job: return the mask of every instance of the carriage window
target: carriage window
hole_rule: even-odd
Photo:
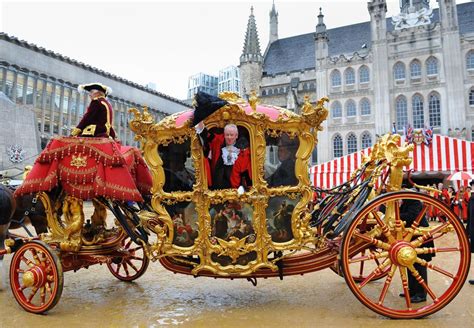
[[[273,242],[285,242],[289,241],[293,239],[293,235],[291,223],[291,218],[295,207],[299,200],[300,199],[292,199],[288,197],[283,197],[279,196],[270,198],[266,212],[267,230],[271,237]]]
[[[248,129],[234,124],[228,124],[223,128],[213,128],[199,133],[203,143],[203,154],[207,161],[205,170],[207,174],[208,185],[210,189],[242,188],[247,191],[252,187],[251,171],[250,142]]]
[[[192,191],[195,180],[195,170],[192,162],[190,148],[190,141],[188,138],[184,143],[180,144],[176,143],[171,143],[166,146],[160,145],[159,148],[159,154],[163,162],[163,167],[165,174],[165,183],[162,189],[166,192],[183,191]]]
[[[194,203],[190,202],[179,202],[172,205],[166,205],[165,207],[173,222],[174,232],[173,240],[173,244],[178,246],[185,247],[189,247],[193,245],[195,240],[198,236],[198,220],[196,211]]]
[[[295,174],[295,167],[296,155],[299,145],[299,141],[297,137],[291,138],[288,134],[284,133],[280,136],[275,138],[275,137],[268,136],[266,141],[269,154],[267,157],[265,164],[265,179],[269,187],[288,186],[294,186],[298,184],[298,181]],[[277,163],[274,163],[271,159],[275,157],[275,152],[276,154]]]

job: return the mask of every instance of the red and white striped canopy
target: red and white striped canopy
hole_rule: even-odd
[[[411,154],[413,161],[409,168],[416,172],[439,172],[441,171],[454,173],[460,171],[472,173],[474,166],[474,142],[438,135],[434,135],[430,145],[420,144],[415,146],[414,150]],[[345,182],[349,179],[352,172],[360,166],[362,158],[362,154],[369,155],[371,151],[371,147],[364,150],[341,157],[328,162],[317,165],[310,168],[310,177],[314,186],[325,188],[330,188]],[[402,143],[405,139],[402,136]]]

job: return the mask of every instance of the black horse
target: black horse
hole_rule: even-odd
[[[4,248],[4,242],[6,238],[11,220],[13,214],[16,206],[15,200],[13,196],[13,192],[7,187],[0,184],[0,250]],[[2,289],[5,279],[3,278],[5,275],[3,268],[3,255],[0,255],[0,289]]]

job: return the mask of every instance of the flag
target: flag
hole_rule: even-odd
[[[430,145],[432,141],[433,135],[433,129],[434,128],[425,126],[425,128],[423,130],[424,141],[426,145]]]
[[[407,127],[408,128],[404,129],[405,133],[406,142],[411,143],[413,143],[413,129],[410,123]]]

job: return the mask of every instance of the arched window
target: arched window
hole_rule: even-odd
[[[268,93],[269,96],[272,95],[273,92],[271,88],[270,90],[269,88]]]
[[[349,117],[355,116],[357,115],[356,104],[353,100],[348,100],[345,105],[346,109],[346,116]]]
[[[396,122],[397,130],[401,130],[406,127],[408,123],[407,102],[406,98],[403,96],[401,96],[397,98],[396,103]]]
[[[303,85],[303,90],[306,90],[304,91],[308,90],[308,85],[309,84],[305,83]]]
[[[429,57],[426,61],[426,67],[427,75],[437,75],[438,73],[438,60],[434,57]]]
[[[441,119],[440,98],[438,94],[436,93],[432,93],[429,97],[429,122],[430,126],[434,127],[438,127],[441,126]]]
[[[469,90],[469,104],[470,106],[474,106],[474,88],[471,88],[470,92]]]
[[[413,96],[412,101],[413,122],[413,126],[415,129],[419,128],[423,128],[424,124],[424,115],[423,102],[423,98],[419,95],[417,94]]]
[[[474,69],[474,50],[472,50],[468,52],[466,59],[466,66],[468,70],[470,70]]]
[[[421,77],[421,64],[419,60],[413,60],[410,64],[410,76],[412,79]]]
[[[333,139],[333,157],[335,158],[342,157],[343,155],[343,146],[342,137],[338,134],[336,134]]]
[[[331,86],[334,87],[339,87],[341,84],[341,75],[339,71],[338,70],[334,70],[331,74]]]
[[[315,84],[316,83],[312,82],[310,84],[310,90],[315,90]]]
[[[344,73],[345,77],[345,84],[347,85],[351,85],[355,84],[355,74],[354,69],[350,68],[347,68]]]
[[[262,92],[262,96],[266,96],[267,94],[266,90],[263,90]]]
[[[281,87],[280,86],[279,91],[280,94],[284,94],[284,89],[285,88]]]
[[[331,111],[333,119],[334,118],[338,118],[342,117],[342,107],[339,101],[335,101],[332,105]]]
[[[363,133],[361,139],[361,145],[362,149],[364,149],[372,146],[372,137],[370,133],[366,131],[366,132]]]
[[[360,109],[361,115],[370,115],[371,113],[370,102],[367,98],[363,98],[360,102],[359,107],[360,105]]]
[[[278,94],[278,88],[276,88],[273,90],[273,94],[276,95]]]
[[[397,62],[394,67],[394,76],[395,80],[404,80],[405,78],[405,67],[404,63],[400,62]]]
[[[347,138],[347,146],[348,154],[349,154],[353,153],[357,151],[357,139],[355,135],[356,134],[350,133]]]
[[[370,81],[369,68],[366,66],[361,66],[359,70],[359,82],[362,83],[367,83]]]

